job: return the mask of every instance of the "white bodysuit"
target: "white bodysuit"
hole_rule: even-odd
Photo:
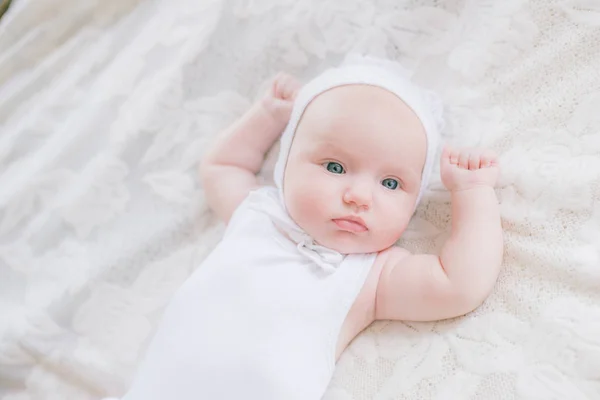
[[[264,400],[319,400],[323,395],[334,371],[337,342],[341,327],[373,264],[376,254],[357,254],[345,256],[315,244],[287,216],[275,188],[262,188],[250,193],[234,213],[222,241],[178,291],[167,308],[162,321],[130,389],[122,400],[231,400],[235,399]]]

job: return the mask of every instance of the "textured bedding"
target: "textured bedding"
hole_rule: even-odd
[[[16,0],[0,22],[0,400],[91,400],[124,392],[171,295],[199,265],[223,234],[223,226],[208,211],[196,171],[208,143],[255,100],[269,78],[282,69],[306,80],[352,51],[397,59],[412,71],[415,80],[439,92],[446,105],[446,141],[455,145],[490,146],[501,155],[502,175],[498,190],[505,233],[505,258],[498,285],[483,306],[465,317],[433,323],[376,322],[357,338],[343,355],[325,398],[338,400],[389,399],[600,399],[600,2],[593,0],[482,1],[388,0],[153,0]],[[418,252],[436,252],[448,235],[450,206],[437,172],[401,244]],[[263,173],[266,183],[273,164],[271,155]]]

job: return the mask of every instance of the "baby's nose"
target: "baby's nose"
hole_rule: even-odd
[[[372,190],[369,184],[364,182],[357,182],[347,189],[344,195],[344,202],[348,204],[352,204],[360,209],[367,210],[371,207],[372,203]]]

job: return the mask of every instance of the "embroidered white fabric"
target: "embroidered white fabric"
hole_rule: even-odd
[[[342,357],[325,399],[600,399],[600,29],[600,3],[581,0],[372,0],[153,0],[16,0],[0,23],[0,400],[91,400],[123,393],[169,298],[218,241],[224,229],[209,213],[195,171],[208,142],[253,103],[268,79],[281,69],[307,80],[353,51],[398,60],[416,82],[439,93],[446,107],[447,141],[454,144],[490,146],[501,154],[502,174],[498,189],[506,241],[505,264],[493,294],[478,311],[459,319],[432,323],[377,322],[356,339]],[[437,164],[428,189],[401,244],[413,251],[437,251],[449,233],[450,198],[441,186]],[[262,175],[269,182],[276,154],[274,150]]]

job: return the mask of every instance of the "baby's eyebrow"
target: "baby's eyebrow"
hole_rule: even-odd
[[[419,174],[412,168],[407,168],[400,162],[397,163],[387,164],[383,164],[383,170],[388,171],[396,175],[405,180],[410,179],[415,180],[419,180]]]
[[[346,155],[350,155],[351,154],[342,147],[344,146],[340,146],[334,142],[327,140],[318,140],[316,141],[315,142],[314,149],[320,151],[330,151],[335,152],[342,153]]]

